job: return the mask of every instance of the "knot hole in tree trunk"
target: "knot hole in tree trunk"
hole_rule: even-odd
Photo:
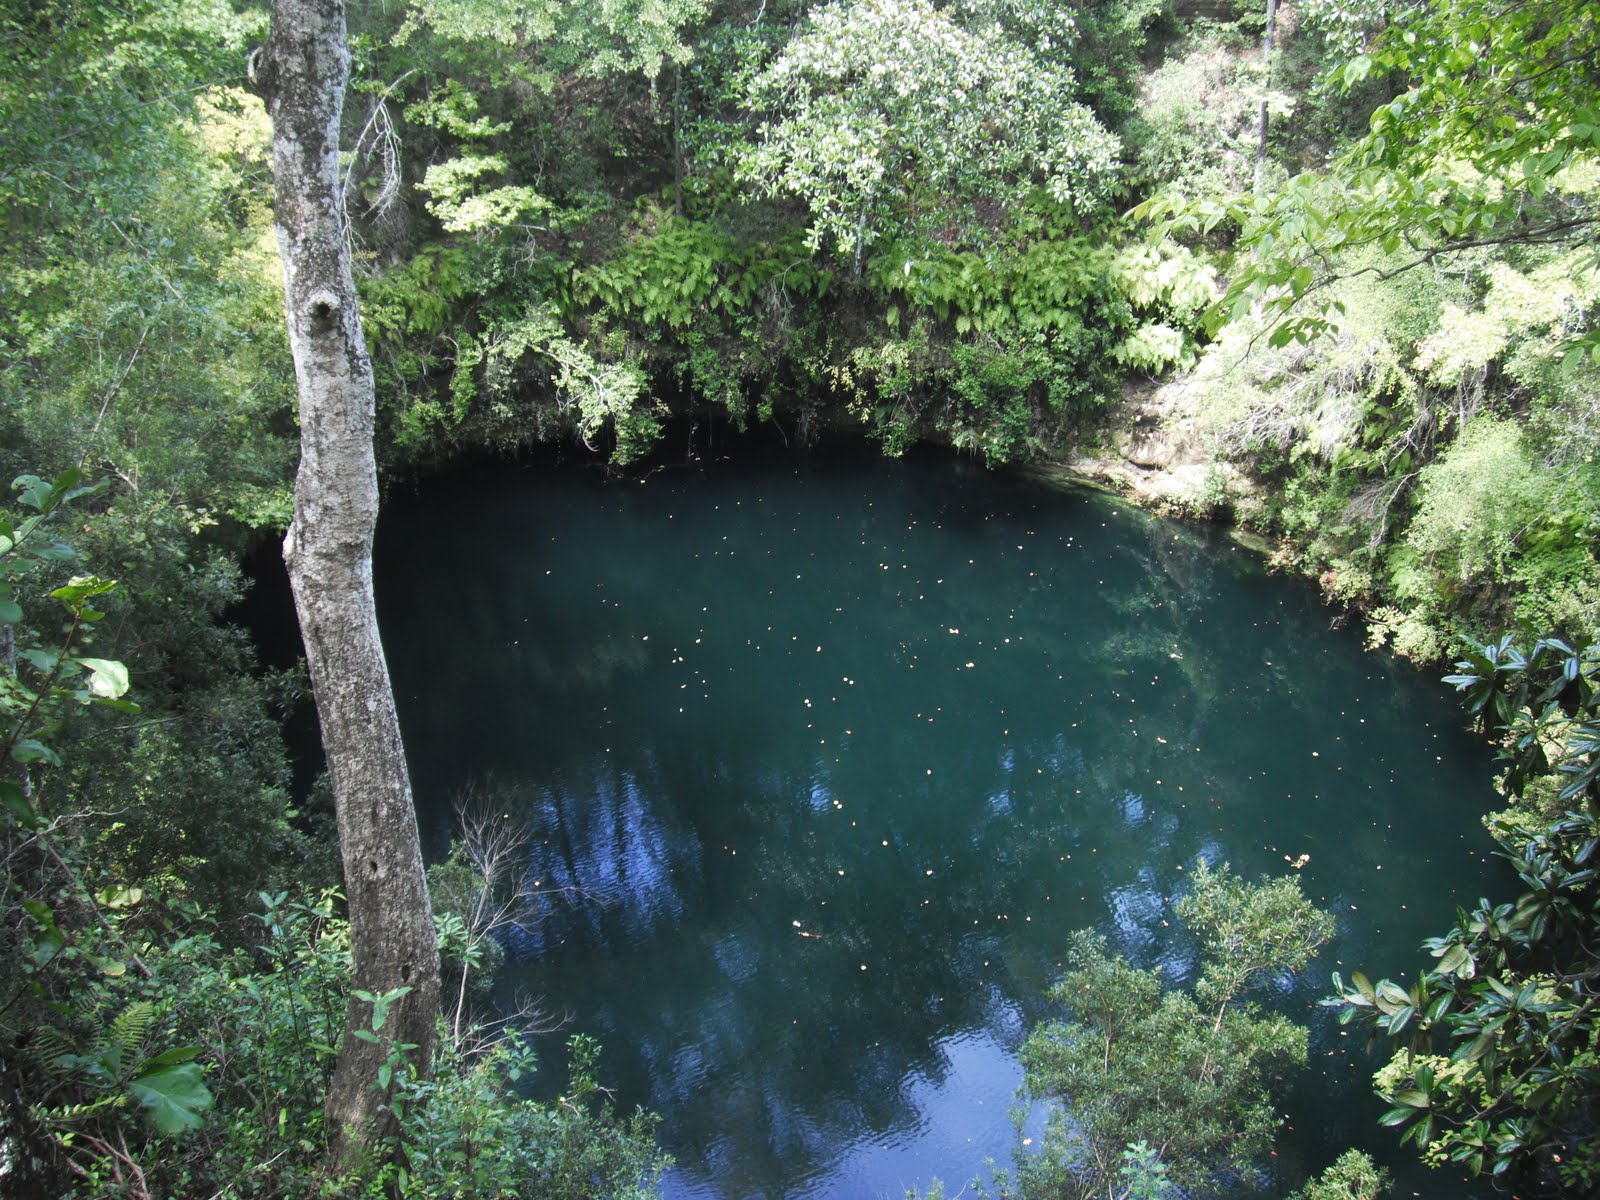
[[[246,60],[246,77],[249,90],[265,101],[270,101],[275,88],[275,80],[276,72],[269,56],[267,46],[263,44],[255,47],[249,51]]]
[[[330,291],[320,290],[311,295],[308,300],[307,309],[314,324],[321,328],[325,328],[336,320],[342,307],[339,297]]]

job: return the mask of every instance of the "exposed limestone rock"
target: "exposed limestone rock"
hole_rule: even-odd
[[[1229,464],[1216,461],[1196,430],[1192,414],[1191,376],[1163,382],[1131,384],[1124,392],[1120,411],[1109,416],[1107,444],[1096,450],[1087,450],[1059,464],[1054,471],[1116,491],[1143,505],[1161,510],[1247,522],[1261,507],[1256,484]]]

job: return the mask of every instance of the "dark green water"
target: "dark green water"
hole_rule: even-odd
[[[1352,1143],[1393,1156],[1365,1080],[1372,1067],[1314,1007],[1334,966],[1403,970],[1420,938],[1447,924],[1454,902],[1498,885],[1475,822],[1489,798],[1487,756],[1467,738],[1454,697],[1432,681],[1363,651],[1306,592],[1219,537],[1155,520],[1087,494],[1058,493],[937,456],[898,463],[845,454],[810,461],[756,453],[616,484],[585,468],[523,468],[439,480],[387,509],[378,555],[384,627],[430,853],[446,846],[451,795],[489,777],[537,827],[535,879],[583,891],[511,946],[516,984],[604,1041],[603,1071],[622,1104],[654,1107],[677,1163],[667,1194],[685,1197],[894,1197],[936,1175],[956,1186],[1010,1152],[1016,1045],[1043,1005],[1069,931],[1092,924],[1131,958],[1186,980],[1194,949],[1172,922],[1172,905],[1198,855],[1248,873],[1291,871],[1338,917],[1338,938],[1305,978],[1282,980],[1279,1001],[1314,1025],[1312,1065],[1291,1094],[1271,1194],[1280,1194]],[[1398,1195],[1458,1195],[1455,1182],[1410,1173]]]

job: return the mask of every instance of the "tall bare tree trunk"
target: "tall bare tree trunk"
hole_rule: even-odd
[[[351,929],[353,978],[346,1029],[325,1107],[335,1167],[353,1166],[391,1127],[386,1091],[378,1086],[379,1070],[398,1046],[424,1071],[430,1067],[439,999],[439,961],[406,763],[376,616],[370,561],[379,499],[373,448],[374,387],[348,255],[338,169],[340,118],[350,63],[342,0],[274,0],[270,38],[251,60],[251,76],[272,116],[277,229],[285,276],[287,325],[298,385],[301,447],[293,520],[284,545],[335,797]],[[353,1035],[372,1029],[375,1006],[355,993],[388,998],[401,989],[374,1041]]]

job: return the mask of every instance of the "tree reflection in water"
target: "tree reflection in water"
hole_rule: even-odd
[[[1290,583],[1267,578],[1227,542],[1083,495],[1054,493],[938,459],[862,463],[749,461],[607,485],[579,471],[525,473],[432,487],[386,516],[379,591],[425,825],[442,853],[450,793],[486,773],[509,785],[538,831],[532,877],[586,899],[557,901],[513,943],[511,979],[601,1038],[620,1101],[662,1111],[677,1193],[735,1197],[892,1194],[938,1173],[957,1184],[1010,1149],[1006,1097],[1020,1077],[1011,1055],[1040,1009],[1071,929],[1095,925],[1130,959],[1186,979],[1194,950],[1173,928],[1171,906],[1197,854],[1250,874],[1300,868],[1308,894],[1340,915],[1340,937],[1325,959],[1372,962],[1408,951],[1437,915],[1400,910],[1411,895],[1474,889],[1487,868],[1467,848],[1487,775],[1447,694],[1363,652]],[[1282,1160],[1327,1159],[1319,1135],[1360,1143],[1368,1116],[1364,1072],[1329,1029],[1317,1031],[1312,1054],[1324,1072],[1292,1101],[1305,1112]],[[1284,1003],[1307,1007],[1325,987],[1322,975],[1285,982]]]

